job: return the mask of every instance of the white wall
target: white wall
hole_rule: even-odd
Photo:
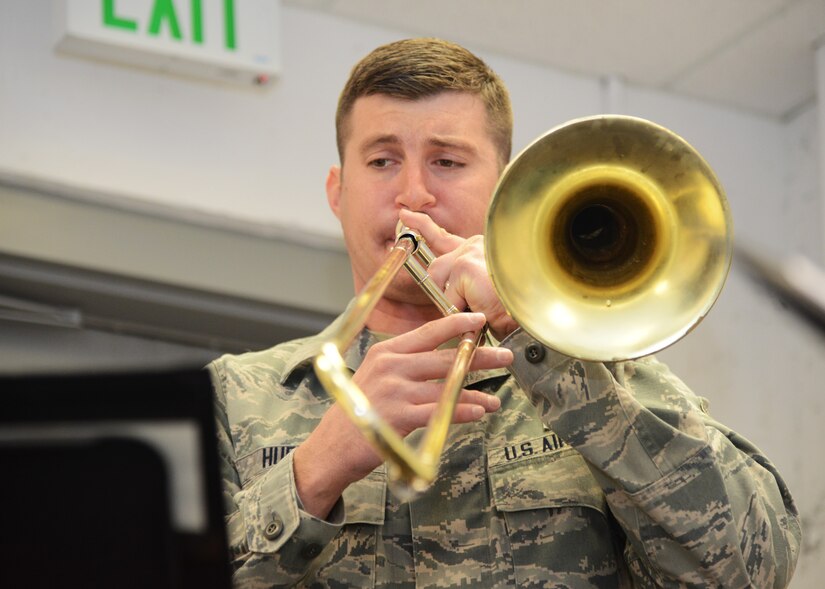
[[[173,77],[57,55],[52,51],[53,33],[42,24],[50,19],[50,2],[23,0],[4,1],[0,6],[0,173],[45,179],[151,203],[234,218],[252,229],[261,224],[307,235],[338,236],[336,221],[326,210],[323,188],[326,171],[336,160],[333,129],[335,100],[352,64],[375,45],[398,38],[403,34],[287,7],[282,10],[283,74],[265,89],[243,88]],[[822,262],[823,202],[819,181],[821,157],[815,105],[785,122],[614,82],[607,90],[603,81],[549,70],[478,50],[509,84],[516,113],[515,149],[520,149],[541,132],[570,118],[601,112],[607,107],[654,120],[683,135],[702,152],[727,188],[738,238],[765,245],[778,252],[800,251]],[[823,407],[820,382],[825,381],[825,341],[734,268],[727,287],[710,316],[687,338],[661,355],[693,388],[710,399],[713,413],[765,449],[780,467],[798,499],[807,527],[806,550],[793,588],[819,587],[824,549],[825,478],[817,450]]]

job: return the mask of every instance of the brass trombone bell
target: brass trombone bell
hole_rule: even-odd
[[[681,137],[651,122],[628,116],[597,116],[569,122],[536,139],[508,165],[498,182],[488,213],[486,232],[486,262],[501,301],[516,321],[535,338],[566,355],[590,361],[620,361],[654,353],[683,337],[706,315],[722,290],[731,262],[732,223],[729,207],[720,183],[701,155]]]

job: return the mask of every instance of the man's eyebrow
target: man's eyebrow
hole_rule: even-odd
[[[434,136],[428,139],[428,143],[432,146],[442,148],[453,149],[471,153],[477,152],[476,146],[472,143],[455,137],[444,137]],[[376,148],[401,144],[402,142],[398,135],[394,134],[381,134],[368,139],[363,142],[360,148],[360,152],[364,153]]]
[[[455,149],[467,152],[475,152],[476,148],[473,143],[456,138],[444,137],[446,138],[438,137],[434,137],[429,140],[430,144],[436,147]]]
[[[387,145],[396,145],[401,143],[400,138],[394,134],[385,134],[376,136],[365,141],[361,146],[360,151],[363,153],[375,148]]]

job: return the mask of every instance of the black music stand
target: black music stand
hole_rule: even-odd
[[[230,582],[223,520],[210,380],[206,371],[196,369],[164,373],[0,378],[0,566],[0,587],[167,588],[229,589]]]

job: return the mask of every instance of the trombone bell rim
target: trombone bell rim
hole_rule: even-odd
[[[487,216],[486,249],[488,267],[501,302],[522,328],[549,347],[573,357],[594,361],[619,361],[649,355],[674,343],[701,321],[719,296],[731,262],[732,221],[723,189],[708,164],[683,138],[658,125],[635,117],[604,115],[571,121],[544,134],[522,151],[506,168],[495,189]]]

